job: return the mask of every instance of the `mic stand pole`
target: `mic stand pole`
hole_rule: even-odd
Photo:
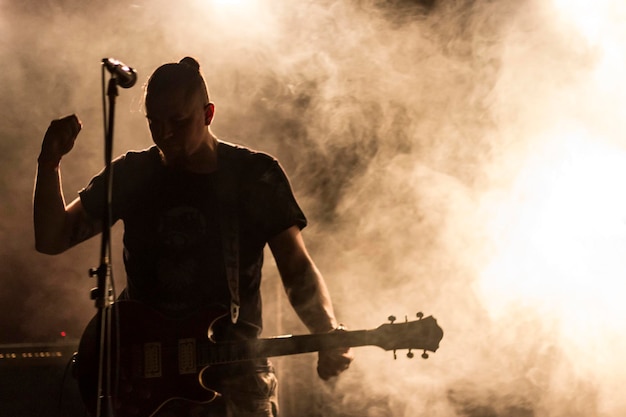
[[[109,81],[107,93],[109,101],[108,123],[105,127],[105,167],[103,176],[105,195],[103,207],[102,238],[100,261],[100,265],[97,269],[91,268],[89,272],[91,277],[97,276],[97,287],[91,290],[91,297],[95,302],[99,324],[99,352],[98,385],[96,412],[96,417],[113,417],[112,372],[113,367],[112,344],[112,308],[114,301],[114,296],[112,288],[111,265],[110,257],[111,249],[111,231],[112,167],[113,132],[115,112],[115,101],[118,94],[117,85],[117,80],[114,75]]]

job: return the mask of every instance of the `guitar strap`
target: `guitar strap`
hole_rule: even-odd
[[[236,160],[237,149],[235,145],[218,141],[218,164],[216,189],[218,204],[220,229],[225,270],[231,299],[230,306],[230,316],[233,324],[238,322],[240,308],[239,285],[239,237],[238,198],[240,162]]]

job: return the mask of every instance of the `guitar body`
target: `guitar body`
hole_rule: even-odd
[[[390,316],[391,322],[372,330],[338,331],[323,334],[291,335],[260,339],[241,339],[226,335],[231,327],[229,313],[208,311],[180,320],[169,319],[141,303],[133,301],[116,302],[109,311],[110,323],[110,350],[102,369],[110,369],[110,383],[99,387],[100,339],[101,318],[99,314],[90,321],[81,339],[74,372],[82,397],[90,414],[97,415],[99,406],[112,411],[116,417],[153,417],[163,406],[172,401],[182,400],[184,406],[213,403],[220,400],[219,383],[231,368],[225,365],[258,359],[341,348],[371,345],[394,351],[394,359],[396,349],[409,349],[408,358],[414,357],[411,349],[424,350],[422,358],[428,358],[427,351],[436,352],[444,333],[432,316],[424,317],[422,313],[417,313],[418,321],[394,323],[395,318]],[[104,395],[110,392],[105,401]]]
[[[112,363],[117,365],[111,368],[111,405],[117,417],[152,416],[168,401],[182,399],[193,404],[209,404],[220,395],[210,386],[214,369],[199,367],[197,358],[198,344],[210,343],[208,334],[213,324],[225,317],[223,313],[205,312],[190,319],[178,320],[169,319],[140,303],[132,301],[122,301],[114,304],[111,310],[111,347]],[[91,415],[96,415],[98,393],[100,315],[96,315],[90,322],[82,336],[76,361],[75,373],[82,398]]]

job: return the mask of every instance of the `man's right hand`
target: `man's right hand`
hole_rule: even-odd
[[[73,147],[78,134],[82,128],[82,124],[76,115],[72,114],[63,118],[54,120],[50,124],[43,139],[41,151],[38,160],[39,164],[58,164],[63,156],[71,151]]]

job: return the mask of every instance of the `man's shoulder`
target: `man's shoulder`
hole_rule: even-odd
[[[265,152],[260,151],[241,145],[219,140],[218,157],[220,161],[238,167],[245,165],[247,171],[254,168],[261,169],[266,169],[277,162],[276,158]]]
[[[131,162],[135,163],[147,161],[151,161],[158,160],[159,154],[158,148],[154,145],[147,148],[139,150],[130,150],[120,156],[118,159],[127,162]]]
[[[148,148],[140,150],[131,150],[127,151],[116,159],[113,164],[113,170],[117,177],[123,179],[121,184],[128,186],[149,181],[161,168],[159,149],[153,146]]]

